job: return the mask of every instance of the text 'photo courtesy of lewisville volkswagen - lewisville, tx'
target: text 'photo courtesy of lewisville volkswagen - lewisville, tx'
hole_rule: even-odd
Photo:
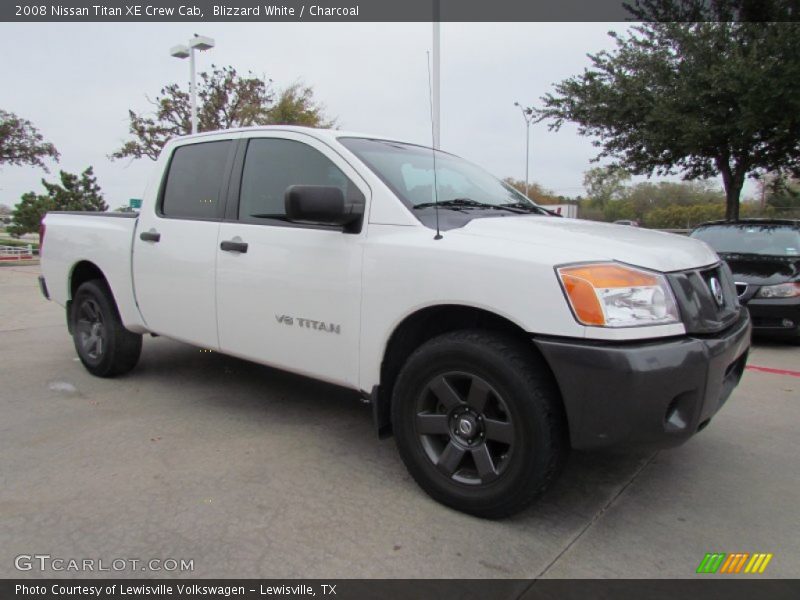
[[[740,597],[795,598],[800,591],[798,436],[800,410],[800,11],[793,1],[602,0],[581,7],[552,2],[417,0],[409,2],[255,4],[82,2],[54,5],[26,3],[0,8],[0,50],[6,58],[0,100],[0,219],[0,597],[196,598],[247,597],[431,598]]]

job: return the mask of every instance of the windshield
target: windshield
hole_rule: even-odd
[[[434,194],[433,152],[430,148],[391,141],[343,137],[338,140],[357,156],[377,175],[411,208],[419,209],[432,208],[436,200],[441,207],[462,211],[483,210],[501,210],[540,214],[548,214],[520,193],[480,168],[458,157],[436,150],[436,186],[438,190],[438,199]]]
[[[742,223],[740,224],[714,225],[701,228],[692,233],[691,237],[702,240],[707,243],[719,253],[732,253],[792,257],[800,256],[800,230],[789,225]]]

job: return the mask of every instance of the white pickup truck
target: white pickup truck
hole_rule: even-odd
[[[460,510],[487,518],[508,515],[526,506],[554,480],[570,448],[680,444],[706,425],[741,379],[749,348],[750,321],[739,303],[728,269],[705,243],[669,234],[554,216],[471,163],[447,153],[405,143],[341,131],[278,126],[206,133],[172,140],[164,147],[138,213],[48,213],[43,222],[42,292],[64,307],[79,358],[91,373],[106,378],[131,371],[139,359],[143,334],[156,334],[351,388],[371,401],[378,435],[393,433],[403,460],[416,481],[435,499]]]

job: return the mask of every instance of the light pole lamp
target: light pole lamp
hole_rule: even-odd
[[[530,139],[530,127],[534,117],[534,109],[531,107],[524,107],[519,103],[515,101],[514,105],[520,108],[521,111],[526,124],[526,147],[525,170],[525,194],[528,198],[529,190],[529,161]]]
[[[190,58],[190,85],[191,119],[191,126],[192,134],[197,134],[197,118],[196,85],[195,50],[203,51],[214,47],[215,43],[212,38],[195,34],[193,38],[189,41],[188,45],[180,45],[172,47],[170,51],[171,56],[181,59]]]

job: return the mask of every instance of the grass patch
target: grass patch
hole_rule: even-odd
[[[38,248],[39,245],[38,242],[8,238],[0,238],[0,245],[9,246],[20,247],[24,247],[30,245],[34,248]]]

